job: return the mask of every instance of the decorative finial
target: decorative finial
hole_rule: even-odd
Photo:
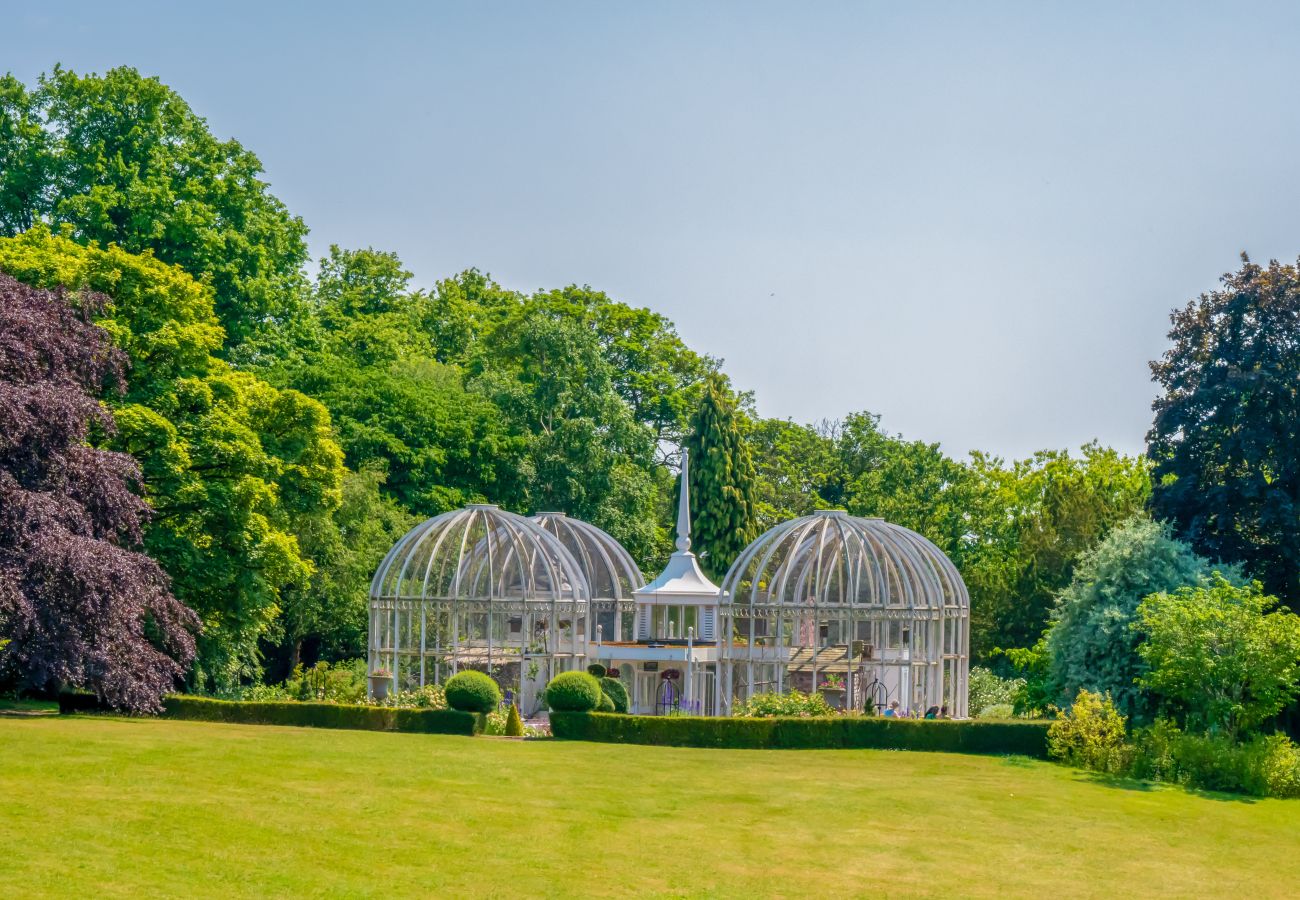
[[[677,550],[683,553],[688,552],[691,546],[690,533],[689,484],[689,451],[683,447],[682,452],[681,477],[681,485],[677,525],[677,536],[675,544]]]

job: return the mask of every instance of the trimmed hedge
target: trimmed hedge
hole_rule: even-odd
[[[600,680],[602,692],[610,699],[613,705],[613,711],[619,713],[629,713],[629,697],[626,688],[618,678],[606,676]]]
[[[279,725],[398,732],[473,735],[483,730],[483,716],[474,713],[452,710],[379,707],[325,703],[225,701],[202,697],[176,695],[165,698],[163,717],[167,718],[244,724]]]
[[[1047,723],[896,719],[882,717],[748,718],[628,715],[552,712],[550,720],[554,737],[564,739],[675,746],[751,749],[890,749],[984,754],[1012,754],[1047,759]]]

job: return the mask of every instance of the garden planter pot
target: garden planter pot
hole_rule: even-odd
[[[378,700],[383,700],[389,695],[392,679],[390,675],[369,675],[369,683],[372,696]]]
[[[837,709],[842,708],[845,693],[844,689],[830,688],[824,688],[819,690],[823,697],[830,706]]]

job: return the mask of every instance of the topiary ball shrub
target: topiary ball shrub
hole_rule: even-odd
[[[591,664],[586,667],[586,671],[594,677],[598,679],[603,678],[607,675],[607,671],[606,667],[600,664]]]
[[[587,672],[570,671],[557,675],[548,685],[546,691],[546,702],[550,709],[559,711],[588,712],[597,708],[603,695],[599,681]]]
[[[469,712],[487,713],[496,709],[501,701],[501,692],[495,681],[484,673],[472,670],[465,670],[451,677],[444,685],[445,700],[452,709]]]
[[[600,712],[611,713],[616,712],[615,706],[609,695],[602,692],[598,705],[595,711]]]
[[[603,693],[609,698],[613,705],[615,712],[626,714],[629,710],[629,698],[626,688],[619,679],[611,677],[604,677],[600,682]]]

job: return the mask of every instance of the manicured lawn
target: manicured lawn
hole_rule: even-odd
[[[1300,801],[1241,801],[1131,784],[1111,786],[1049,763],[955,755],[877,751],[722,751],[390,734],[91,717],[0,718],[0,896],[248,896],[274,894],[316,896],[696,895],[705,896],[1120,896],[1145,895],[1297,896],[1300,892]]]

